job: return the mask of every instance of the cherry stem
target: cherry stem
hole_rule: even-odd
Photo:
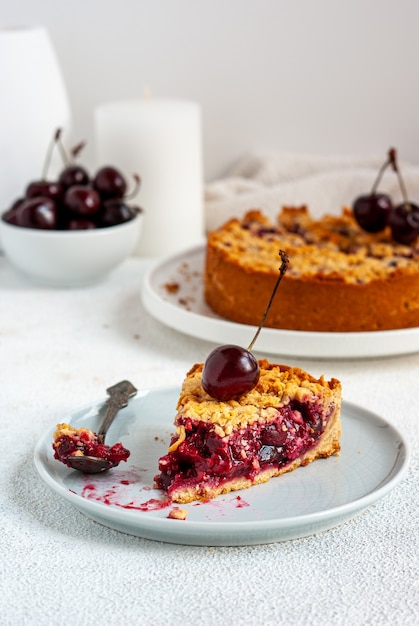
[[[388,159],[384,162],[379,171],[375,181],[372,188],[371,195],[375,195],[378,186],[384,173],[388,166],[392,164],[392,159],[390,155],[391,149],[389,152]]]
[[[66,166],[70,165],[70,160],[63,144],[61,140],[61,133],[58,141],[57,144],[60,151],[63,162]]]
[[[130,199],[134,197],[138,192],[139,189],[141,185],[141,179],[139,175],[137,174],[133,174],[133,176],[135,183],[134,189],[128,194],[124,196],[124,199]]]
[[[251,351],[262,329],[279,285],[288,268],[289,262],[289,258],[287,254],[282,249],[278,252],[282,262],[278,272],[280,272],[273,290],[270,299],[263,315],[260,323],[255,335],[252,340],[247,349],[249,351]]]
[[[86,142],[82,141],[74,147],[72,148],[71,153],[72,161],[76,160],[76,159],[81,151],[83,150],[86,144]]]
[[[407,211],[409,212],[412,210],[410,202],[409,202],[407,193],[403,178],[399,169],[397,161],[397,153],[396,149],[392,148],[388,151],[389,162],[397,175],[404,203]]]
[[[48,147],[43,167],[42,174],[42,180],[46,180],[51,162],[52,158],[53,151],[55,147],[58,143],[60,139],[61,134],[61,130],[59,127],[55,132],[52,138]]]

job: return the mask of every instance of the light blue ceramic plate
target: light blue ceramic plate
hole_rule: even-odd
[[[186,520],[169,519],[168,515],[173,506],[165,506],[162,492],[153,488],[159,457],[166,453],[170,438],[179,388],[141,391],[118,416],[107,436],[107,443],[121,442],[132,452],[128,462],[102,475],[86,476],[68,468],[53,458],[52,443],[55,424],[42,436],[35,449],[35,464],[42,479],[58,494],[91,519],[113,529],[145,538],[179,544],[215,546],[250,545],[283,541],[323,532],[352,518],[384,496],[400,482],[408,469],[408,449],[400,433],[382,418],[360,407],[344,402],[342,408],[342,447],[340,456],[322,459],[258,486],[225,495],[205,503],[198,502],[180,506],[189,512]],[[78,427],[85,426],[96,432],[104,399],[93,405],[78,410],[61,420]]]

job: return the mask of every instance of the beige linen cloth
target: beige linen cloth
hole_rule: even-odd
[[[225,177],[205,184],[205,213],[207,230],[213,230],[232,217],[240,217],[249,209],[259,208],[273,220],[283,205],[297,206],[306,205],[314,216],[340,213],[343,206],[351,206],[356,197],[370,192],[380,168],[386,159],[386,152],[381,156],[325,156],[305,154],[278,154],[267,152],[254,153],[244,157],[229,171]],[[410,200],[419,204],[419,166],[399,159],[398,163]],[[401,202],[402,197],[396,173],[389,167],[384,174],[378,190],[389,194],[395,203]]]

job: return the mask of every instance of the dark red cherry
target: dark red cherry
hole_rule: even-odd
[[[259,365],[251,350],[263,326],[280,283],[287,270],[289,262],[288,255],[280,249],[281,264],[278,277],[275,283],[272,293],[257,330],[247,349],[235,345],[229,344],[217,347],[211,352],[204,363],[201,382],[204,389],[210,396],[220,401],[230,400],[250,391],[255,387],[259,379],[260,373]]]
[[[66,230],[86,230],[93,229],[97,228],[96,223],[91,220],[83,218],[75,218],[69,220],[66,226]]]
[[[86,169],[79,165],[73,164],[63,169],[58,179],[63,188],[67,189],[72,186],[77,185],[85,185],[89,183],[90,178],[88,173]]]
[[[353,203],[353,213],[356,220],[362,229],[368,232],[373,233],[379,232],[385,229],[387,225],[389,212],[392,210],[392,201],[388,195],[381,193],[377,193],[377,189],[384,173],[389,166],[393,165],[395,158],[395,150],[392,147],[388,152],[387,158],[380,168],[370,193],[359,197]]]
[[[100,207],[101,200],[98,192],[90,187],[83,185],[74,185],[67,190],[64,197],[64,204],[70,211],[79,216],[88,216],[96,214]]]
[[[62,196],[63,190],[61,184],[57,182],[53,182],[45,180],[40,180],[38,181],[34,181],[27,186],[26,191],[26,197],[28,198],[41,197],[39,196],[50,198],[57,202]]]
[[[3,221],[4,221],[11,224],[18,225],[17,220],[17,214],[16,210],[9,209],[4,213],[3,213],[2,217]]]
[[[124,223],[133,219],[140,209],[136,207],[132,207],[128,205],[121,199],[110,199],[103,202],[99,217],[99,226],[106,227]]]
[[[93,180],[93,186],[100,195],[102,199],[115,198],[121,198],[125,195],[127,187],[126,181],[123,175],[115,167],[109,166],[104,166],[97,172]]]
[[[205,391],[212,397],[220,401],[225,401],[241,395],[253,389],[256,385],[258,381],[260,373],[259,365],[255,357],[250,351],[238,346],[229,344],[217,347],[209,354],[205,362],[202,374],[202,385]]]
[[[25,198],[18,198],[18,199],[14,201],[11,207],[2,215],[2,219],[7,222],[13,224],[17,225],[17,211],[20,205],[24,202],[25,202]]]
[[[47,229],[56,229],[58,221],[57,208],[55,202],[50,198],[44,197],[28,198],[19,205],[16,211],[15,217],[17,225],[30,228]]]
[[[419,206],[410,202],[405,202],[395,207],[391,212],[389,218],[389,224],[393,239],[400,244],[410,245],[419,237]]]
[[[353,204],[353,211],[355,219],[363,230],[372,233],[380,232],[386,228],[389,214],[392,208],[392,201],[388,195],[380,193],[373,193],[358,197]]]

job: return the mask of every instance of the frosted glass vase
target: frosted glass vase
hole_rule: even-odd
[[[0,213],[4,212],[13,201],[23,193],[29,181],[40,178],[48,145],[57,128],[62,128],[65,133],[70,132],[71,114],[67,93],[57,58],[49,36],[45,28],[41,27],[0,29]],[[61,164],[58,153],[52,165],[51,176],[55,175]]]

